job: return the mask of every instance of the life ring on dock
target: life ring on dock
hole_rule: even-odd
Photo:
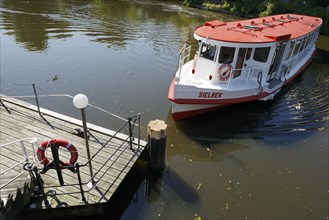
[[[53,139],[49,141],[45,141],[41,143],[37,150],[37,157],[40,162],[45,166],[49,165],[50,163],[49,159],[45,156],[45,150],[52,144],[56,144],[54,145],[60,146],[67,149],[70,153],[70,156],[69,161],[65,162],[66,165],[73,166],[76,162],[78,158],[78,152],[76,148],[73,144],[68,143],[68,141],[60,139]]]
[[[217,74],[218,80],[223,81],[225,81],[229,79],[232,71],[232,66],[229,64],[222,64],[219,68]]]

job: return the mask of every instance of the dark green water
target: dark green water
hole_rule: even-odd
[[[197,47],[193,37],[193,29],[207,20],[219,19],[227,21],[237,19],[227,15],[187,8],[171,1],[109,1],[102,0],[42,1],[0,0],[1,94],[16,96],[33,96],[31,83],[35,82],[39,94],[71,94],[83,93],[88,96],[91,103],[125,118],[141,112],[143,133],[149,121],[155,119],[164,120],[168,125],[166,168],[162,176],[153,176],[145,171],[145,164],[140,162],[130,179],[124,183],[129,192],[109,208],[101,219],[111,219],[115,216],[124,219],[193,219],[199,216],[203,219],[328,219],[328,195],[329,93],[329,54],[328,37],[319,36],[318,53],[306,71],[272,101],[251,103],[234,106],[178,123],[173,122],[170,115],[170,103],[167,99],[168,88],[176,68],[180,48],[185,40]],[[40,99],[41,106],[79,119],[79,113],[68,98],[48,98]],[[123,122],[88,107],[86,111],[88,122],[114,129]],[[21,98],[25,100],[34,104],[34,98]],[[149,185],[149,191],[144,190]]]

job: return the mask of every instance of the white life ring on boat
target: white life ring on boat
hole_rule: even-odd
[[[76,162],[78,158],[78,152],[75,146],[69,143],[67,142],[69,141],[58,139],[60,140],[54,139],[53,139],[49,141],[45,141],[41,143],[37,150],[37,157],[40,162],[45,166],[49,165],[50,163],[49,159],[45,156],[45,150],[52,144],[56,144],[54,145],[60,146],[67,149],[70,153],[70,157],[68,162],[65,162],[66,166],[67,165],[73,166]]]
[[[225,81],[229,79],[232,71],[232,66],[229,64],[222,64],[219,68],[217,74],[218,80],[223,81]]]

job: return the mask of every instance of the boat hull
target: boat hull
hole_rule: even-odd
[[[218,109],[221,108],[228,106],[228,105],[204,104],[182,104],[172,103],[172,117],[174,121],[178,121],[195,116],[206,113],[207,112],[213,111]]]

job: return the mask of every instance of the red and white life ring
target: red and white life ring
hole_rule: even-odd
[[[45,150],[52,144],[54,144],[62,147],[67,149],[70,153],[70,157],[68,162],[65,162],[66,165],[73,166],[76,162],[78,158],[78,152],[75,146],[69,143],[67,142],[69,141],[58,139],[60,140],[54,139],[53,139],[49,141],[45,141],[41,143],[37,150],[37,156],[39,161],[45,166],[49,165],[50,163],[49,159],[45,156]]]
[[[232,71],[232,66],[229,64],[222,64],[219,68],[217,74],[218,80],[223,81],[225,81],[229,79]]]

